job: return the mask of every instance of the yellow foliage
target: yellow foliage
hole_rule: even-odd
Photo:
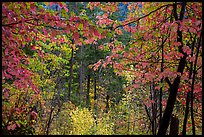
[[[71,115],[72,121],[73,130],[71,134],[76,135],[86,135],[91,134],[90,131],[94,124],[94,118],[91,116],[93,115],[91,111],[90,111],[86,108],[76,108],[76,109],[72,111],[70,115]]]
[[[105,116],[107,117],[103,117],[98,120],[98,123],[96,127],[96,133],[94,134],[99,135],[112,135],[113,133],[113,129],[114,123],[112,122],[110,122],[110,120],[109,116]]]

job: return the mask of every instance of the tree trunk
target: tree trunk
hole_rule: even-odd
[[[187,93],[186,103],[186,107],[184,119],[183,128],[182,135],[186,135],[186,127],[188,118],[189,108],[190,94],[191,93]]]
[[[159,99],[159,111],[160,109],[159,116],[159,122],[161,122],[162,116],[162,99],[163,93],[162,95],[163,90],[162,92],[162,87],[160,88]],[[163,72],[163,68],[164,56],[164,47],[163,42],[161,46],[162,46],[162,56],[161,69],[161,74]],[[161,80],[161,84],[163,84],[163,77]]]
[[[200,40],[199,38],[198,46],[196,54],[195,62],[193,70],[193,75],[191,89],[191,114],[192,126],[192,130],[194,136],[195,134],[195,125],[193,111],[193,103],[194,97],[193,93],[194,89],[195,78],[196,72],[196,68],[198,56],[201,43],[201,39],[203,31],[202,31],[200,35]]]
[[[152,113],[151,111],[152,115],[151,114],[152,118],[151,116],[152,122],[151,126],[152,124],[152,134],[155,135],[154,131],[155,129],[155,125],[154,112],[154,105],[155,104],[151,103],[151,109]],[[153,83],[150,83],[150,100],[153,100],[154,93],[152,92],[154,92],[153,89]]]
[[[89,109],[90,107],[90,98],[89,94],[90,90],[90,78],[91,78],[90,74],[88,74],[87,79],[87,87],[86,100],[86,104]]]
[[[110,88],[109,86],[106,94],[106,111],[104,112],[108,113],[109,107],[109,96]]]
[[[173,110],[176,99],[177,94],[180,82],[180,77],[182,77],[178,75],[177,76],[172,85],[170,82],[167,77],[166,79],[168,83],[170,88],[169,87],[170,93],[167,101],[167,105],[166,108],[164,112],[163,118],[162,118],[158,132],[158,135],[165,135],[168,127],[169,125],[170,120]],[[180,42],[182,45],[177,48],[179,48],[179,52],[183,54],[185,56],[181,57],[177,71],[181,73],[182,76],[183,73],[183,71],[185,67],[186,62],[187,54],[183,52],[182,47],[183,47],[182,40],[182,33],[179,29],[179,27],[178,26],[177,35],[177,42]],[[183,19],[186,3],[187,2],[183,2],[182,5],[180,15],[179,21]],[[177,6],[176,2],[173,6],[173,11],[174,17],[177,22],[178,19],[177,10]]]
[[[50,114],[47,125],[46,135],[49,135],[49,130],[52,120],[51,121],[52,117],[52,114],[54,110],[54,107],[51,106]]]
[[[156,132],[157,132],[157,91],[156,90],[154,90],[154,88],[153,88],[153,92],[154,92],[153,99],[154,99],[155,103],[153,104],[154,135],[156,135]],[[154,84],[154,83],[153,83]],[[153,87],[154,87],[154,86]]]
[[[79,75],[79,102],[83,101],[81,99],[83,92],[83,62],[81,57],[80,61],[80,65],[79,72],[80,70]],[[81,46],[80,49],[80,54],[82,57],[83,52],[83,46]]]
[[[94,71],[94,101],[98,100],[97,99],[97,89],[96,82],[97,82],[96,79],[96,75]]]
[[[188,117],[189,112],[190,98],[190,92],[187,93],[186,102],[186,107],[185,114],[184,118],[183,127],[182,135],[186,135],[186,128]],[[190,65],[189,76],[189,81],[191,78],[193,66],[193,63],[192,62],[190,63],[191,67]],[[193,56],[194,46],[195,42],[195,38],[192,44],[191,51],[191,58]]]
[[[130,135],[130,125],[131,121],[130,123],[131,108],[131,102],[132,96],[131,92],[127,92],[126,96],[127,100],[127,134]],[[128,96],[127,97],[127,95],[128,95]]]
[[[96,84],[97,80],[96,82],[97,77],[96,76],[96,72],[94,72],[94,111],[95,113],[94,118],[97,126],[97,86]]]
[[[178,135],[179,125],[179,121],[177,116],[172,115],[170,127],[170,131],[169,135]]]
[[[69,82],[68,87],[69,85],[68,92],[68,99],[70,102],[72,88],[73,72],[73,68],[74,54],[74,50],[72,47],[70,62],[69,60],[70,64],[70,71],[69,69],[70,75]]]

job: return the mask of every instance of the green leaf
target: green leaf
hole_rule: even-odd
[[[112,8],[112,11],[116,10],[115,9],[114,5]]]
[[[111,38],[112,36],[112,35],[109,31],[107,34],[107,38]]]
[[[64,96],[61,92],[60,96],[63,97]]]
[[[61,16],[64,18],[68,18],[68,17],[67,13],[65,9],[62,9],[61,12]]]
[[[81,30],[83,30],[83,24],[82,23],[77,27]]]
[[[103,29],[102,28],[98,28],[98,30],[101,34],[103,31]]]
[[[69,13],[72,15],[70,16],[75,16],[75,13],[73,12]]]

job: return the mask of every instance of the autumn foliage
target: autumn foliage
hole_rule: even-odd
[[[109,2],[97,2],[81,3],[84,9],[79,11],[80,14],[74,13],[72,8],[68,8],[72,3],[68,4],[63,2],[47,2],[43,3],[37,2],[2,2],[2,128],[5,134],[34,134],[34,129],[42,130],[41,134],[48,133],[53,127],[48,124],[51,119],[52,112],[58,115],[62,111],[64,115],[69,114],[70,119],[72,118],[72,128],[67,128],[68,132],[65,134],[80,134],[79,129],[83,129],[83,134],[116,134],[113,131],[106,127],[107,119],[113,120],[108,125],[114,129],[114,120],[109,113],[99,120],[99,124],[104,130],[100,130],[95,124],[94,127],[95,131],[90,130],[95,121],[95,110],[99,116],[99,110],[95,109],[96,103],[101,101],[95,95],[97,89],[97,94],[106,95],[106,102],[98,103],[98,108],[102,109],[101,113],[110,108],[111,92],[110,88],[106,89],[105,85],[111,85],[111,78],[113,84],[113,77],[122,77],[129,82],[122,87],[124,91],[131,94],[129,101],[133,98],[140,98],[140,102],[144,108],[138,112],[146,115],[146,119],[150,119],[148,128],[152,129],[151,134],[166,135],[171,121],[172,114],[178,114],[180,121],[180,134],[186,134],[186,129],[189,131],[187,123],[188,115],[191,117],[192,135],[199,129],[200,123],[202,87],[202,18],[202,3],[196,2]],[[48,96],[53,92],[53,101],[55,96],[50,85],[56,84],[59,78],[67,74],[68,78],[72,86],[72,99],[75,94],[74,80],[77,76],[73,72],[78,68],[86,73],[84,77],[88,82],[87,87],[87,97],[80,100],[89,102],[89,110],[85,108],[79,109],[75,106],[69,111],[58,110],[50,106],[48,102]],[[119,7],[120,4],[126,5],[128,11],[125,19],[121,20],[113,16],[120,12]],[[80,54],[92,54],[92,51],[98,60],[94,62],[92,56],[89,64],[89,60],[82,62]],[[76,116],[80,119],[86,119],[87,117],[92,121],[85,121],[89,127],[76,127],[79,125]],[[66,96],[64,101],[54,105],[60,107],[67,102]],[[86,82],[82,80],[78,87],[85,87]],[[41,129],[36,128],[36,121],[40,122]],[[103,77],[105,83],[95,78],[97,77]],[[59,76],[53,71],[58,69]],[[69,66],[69,72],[63,72],[68,70],[65,66]],[[57,5],[56,9],[49,8]],[[138,120],[143,128],[142,121]],[[79,77],[84,76],[80,72]],[[111,71],[115,75],[110,75]],[[88,19],[94,16],[94,19]],[[129,129],[128,125],[128,134],[130,133]],[[130,120],[131,115],[128,115]],[[90,49],[87,48],[91,45]]]

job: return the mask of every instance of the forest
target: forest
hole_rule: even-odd
[[[1,135],[202,135],[202,113],[202,37],[203,33],[202,24],[202,2],[2,2],[2,131]]]

